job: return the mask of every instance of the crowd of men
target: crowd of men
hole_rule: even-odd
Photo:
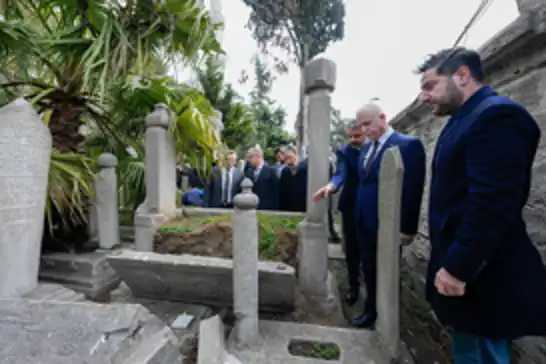
[[[429,57],[418,70],[421,75],[421,101],[430,106],[435,116],[450,116],[438,138],[430,166],[430,187],[428,191],[428,232],[431,248],[426,287],[426,297],[439,320],[451,329],[454,364],[511,364],[513,340],[526,335],[546,336],[546,270],[539,253],[529,237],[522,213],[530,192],[532,166],[539,143],[541,132],[535,120],[523,106],[504,96],[499,96],[484,80],[485,76],[479,53],[459,47],[441,51]],[[402,247],[410,244],[418,232],[420,212],[426,176],[427,159],[424,146],[418,137],[405,135],[392,129],[378,104],[370,103],[357,110],[356,121],[347,130],[349,142],[337,152],[337,167],[329,183],[314,193],[313,200],[328,198],[342,188],[339,206],[342,217],[349,283],[345,299],[350,305],[358,301],[361,272],[367,293],[362,314],[350,321],[354,327],[373,328],[377,317],[376,298],[378,232],[380,223],[378,213],[379,170],[383,153],[389,148],[398,147],[404,164],[400,235]],[[260,209],[306,211],[307,165],[290,146],[279,151],[277,163],[271,166],[264,162],[262,152],[254,147],[246,155],[248,164],[244,171],[218,169],[217,177],[205,187],[205,200],[210,207],[230,207],[239,182],[245,175],[254,181],[254,193],[260,197]],[[227,165],[235,169],[234,156],[229,155]],[[222,193],[224,185],[229,187],[227,195]],[[224,176],[231,173],[229,181]]]
[[[270,210],[305,213],[307,205],[307,191],[308,165],[307,158],[301,158],[294,146],[288,145],[278,149],[276,153],[276,163],[268,164],[264,159],[262,149],[255,147],[247,150],[245,168],[238,168],[237,155],[234,151],[227,151],[223,164],[218,164],[214,166],[212,175],[207,178],[200,178],[195,171],[187,172],[190,189],[183,194],[183,204],[188,205],[193,205],[211,208],[233,208],[233,200],[236,195],[241,192],[241,183],[246,176],[253,182],[253,193],[257,195],[259,199],[258,210]],[[328,220],[330,240],[335,241],[341,241],[336,231],[333,215],[331,198],[328,213]],[[177,181],[181,189],[181,177]],[[331,164],[330,169],[330,175],[334,172]]]

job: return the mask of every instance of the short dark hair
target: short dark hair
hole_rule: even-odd
[[[438,52],[438,53],[429,55],[425,62],[417,68],[416,73],[421,74],[435,67],[437,73],[441,75],[452,76],[460,67],[464,65],[468,67],[474,79],[479,82],[483,82],[484,78],[484,72],[481,57],[477,51],[468,49],[463,47],[454,47],[456,48],[445,49]]]
[[[356,119],[352,119],[348,122],[347,127],[347,129],[350,130],[360,128],[360,126],[357,122]]]

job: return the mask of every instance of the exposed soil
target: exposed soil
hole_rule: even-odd
[[[218,221],[198,220],[192,220],[186,219],[169,223],[161,228],[154,237],[154,248],[156,252],[167,254],[188,254],[232,259],[233,255],[233,228],[230,220],[221,217]],[[258,228],[259,236],[259,259],[266,260],[281,261],[297,269],[298,235],[297,230],[281,226],[265,226],[260,224]]]

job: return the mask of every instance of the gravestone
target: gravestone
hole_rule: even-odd
[[[340,306],[335,291],[337,290],[334,277],[328,272],[328,247],[327,216],[328,200],[312,201],[313,193],[329,182],[330,153],[329,146],[330,140],[331,94],[335,87],[336,73],[335,63],[327,59],[317,58],[307,64],[304,71],[305,79],[305,90],[308,95],[309,140],[314,141],[309,145],[308,154],[308,176],[306,217],[298,226],[300,237],[300,256],[298,277],[300,286],[304,294],[311,299],[326,312],[338,311],[339,316],[342,316]]]
[[[19,364],[147,364],[178,364],[182,362],[179,343],[173,333],[163,322],[140,305],[124,304],[115,304],[103,305],[91,303],[75,302],[43,301],[0,299],[0,363]]]
[[[165,104],[159,104],[154,106],[154,111],[146,119],[147,124],[146,139],[146,199],[137,209],[134,217],[135,233],[135,247],[137,251],[153,251],[153,237],[157,227],[171,218],[176,213],[176,165],[175,142],[169,131],[169,127],[171,119],[171,112]]]
[[[50,132],[29,103],[22,99],[18,99],[0,109],[0,297],[19,297],[32,291],[37,285],[42,236],[44,227],[45,207],[52,142]]]
[[[379,209],[378,213],[379,223],[377,260],[377,304],[378,318],[376,328],[377,332],[386,352],[395,361],[400,355],[400,272],[399,265],[401,244],[400,237],[400,225],[404,168],[400,152],[397,146],[386,150],[382,156],[379,178]]]
[[[99,245],[100,249],[112,249],[120,245],[119,218],[118,190],[116,169],[117,163],[117,158],[113,155],[109,153],[103,153],[98,159],[98,163],[100,170],[94,179],[96,210],[98,223]]]
[[[258,269],[259,241],[258,223],[256,209],[260,200],[252,191],[252,182],[246,177],[241,184],[242,192],[234,198],[235,209],[232,216],[233,222],[233,272],[234,312],[236,319],[234,331],[235,339],[239,345],[250,346],[254,344],[259,340],[258,319]]]

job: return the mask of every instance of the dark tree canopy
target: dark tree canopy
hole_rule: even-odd
[[[325,51],[330,44],[344,38],[344,28],[345,6],[342,0],[243,0],[245,4],[251,8],[251,14],[247,25],[264,54],[269,54],[268,50],[272,47],[279,48],[286,51],[292,61],[302,68],[308,60]],[[276,61],[279,71],[285,71],[287,66],[277,59]]]

